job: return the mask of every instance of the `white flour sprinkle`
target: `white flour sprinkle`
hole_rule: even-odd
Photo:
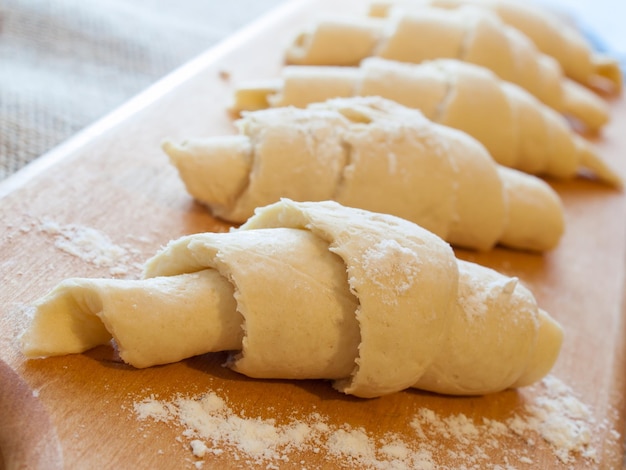
[[[594,426],[596,424],[590,409],[576,398],[570,388],[554,377],[548,376],[542,382],[545,388],[545,393],[526,406],[529,415],[525,417],[514,417],[509,424],[511,429],[518,434],[526,435],[530,431],[536,432],[552,445],[558,458],[564,463],[574,463],[575,455],[579,454],[591,461],[596,462],[597,456],[592,442]]]
[[[133,260],[141,255],[139,250],[127,245],[123,246],[113,243],[107,235],[93,228],[74,224],[63,225],[47,219],[40,222],[39,229],[43,232],[54,236],[54,245],[59,249],[84,261],[99,267],[109,268],[109,273],[113,276],[118,276],[128,274],[130,268],[141,270],[141,264]]]
[[[442,416],[425,407],[404,418],[415,436],[387,433],[382,439],[366,429],[345,424],[340,426],[330,424],[329,419],[317,412],[291,418],[287,423],[250,416],[234,411],[223,398],[213,391],[194,397],[179,397],[169,402],[150,397],[133,405],[137,419],[171,423],[182,428],[182,436],[187,439],[190,451],[197,460],[227,453],[244,468],[255,466],[262,468],[279,468],[293,457],[293,452],[307,452],[323,455],[326,462],[338,468],[406,469],[425,470],[445,469],[441,462],[455,462],[454,467],[468,470],[532,468],[536,463],[533,459],[533,450],[540,439],[547,441],[556,458],[567,465],[582,461],[588,464],[598,463],[593,437],[602,426],[598,426],[590,409],[576,398],[572,390],[556,378],[549,376],[540,383],[530,388],[537,392],[516,414],[504,421],[485,419],[477,423],[464,414]],[[206,460],[198,460],[193,464],[199,468]],[[617,442],[621,437],[614,431],[612,436]],[[310,465],[302,465],[308,469],[317,468]],[[519,449],[520,441],[527,446]],[[492,458],[494,452],[502,457]]]
[[[383,296],[383,302],[390,305],[397,304],[397,297],[411,290],[420,273],[420,259],[414,251],[401,245],[395,239],[383,240],[364,252],[361,262],[368,275],[369,281],[381,287],[381,296]],[[393,279],[391,287],[389,279]]]

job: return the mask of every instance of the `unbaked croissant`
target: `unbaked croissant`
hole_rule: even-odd
[[[518,86],[500,79],[487,69],[457,60],[440,59],[417,64],[409,64],[377,58],[368,58],[358,67],[287,66],[283,69],[281,78],[264,84],[241,84],[235,92],[233,110],[237,112],[271,106],[303,106],[336,97],[363,96],[380,96],[419,110],[430,120],[459,129],[471,135],[485,145],[495,160],[502,165],[530,173],[566,179],[574,176],[582,171],[619,188],[622,184],[621,178],[601,160],[589,142],[572,131],[565,119]]]
[[[455,8],[469,4],[489,9],[498,15],[503,22],[520,31],[533,41],[540,51],[556,59],[567,76],[578,82],[590,87],[617,94],[621,93],[623,78],[618,61],[614,58],[595,52],[585,37],[576,29],[556,15],[534,3],[512,0],[381,0],[370,4],[370,15],[377,17],[388,17],[393,7],[412,8],[421,7],[425,5],[444,8]]]
[[[313,104],[305,109],[286,107],[250,112],[237,122],[240,135],[213,137],[188,141],[181,145],[165,142],[164,149],[176,167],[190,194],[209,208],[213,214],[230,222],[241,223],[253,214],[255,208],[275,202],[284,197],[302,201],[336,200],[343,205],[392,214],[413,221],[457,246],[485,250],[498,243],[514,248],[543,251],[556,247],[563,232],[564,220],[560,199],[547,183],[535,177],[498,165],[483,146],[465,133],[430,122],[418,111],[379,97],[355,97]]]
[[[425,7],[403,11],[387,19],[376,20],[369,18],[353,17],[324,19],[315,24],[311,30],[301,33],[286,51],[287,64],[354,66],[370,55],[391,60],[414,63],[441,58],[454,58],[488,68],[502,79],[520,85],[541,101],[559,112],[572,117],[594,131],[600,129],[609,119],[608,107],[604,100],[587,88],[565,77],[559,64],[551,57],[540,52],[530,39],[514,28],[506,25],[493,13],[488,10],[470,6],[463,6],[453,10]]]
[[[562,339],[562,328],[546,313],[539,309],[532,294],[517,281],[486,268],[456,259],[450,247],[438,237],[416,225],[396,217],[347,208],[333,202],[303,203],[284,200],[259,210],[244,226],[229,233],[206,233],[182,237],[148,261],[142,280],[67,279],[39,301],[31,324],[22,337],[23,353],[30,357],[78,353],[115,339],[121,359],[138,368],[178,361],[194,355],[225,350],[235,351],[228,363],[234,370],[255,378],[331,379],[339,391],[362,397],[375,397],[413,387],[448,394],[483,394],[534,383],[548,373],[558,356]]]

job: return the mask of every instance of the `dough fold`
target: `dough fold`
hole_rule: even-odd
[[[392,9],[389,17],[378,19],[381,24],[374,24],[372,17],[350,17],[318,20],[310,30],[301,33],[296,41],[286,50],[286,63],[296,65],[354,66],[359,63],[357,52],[361,53],[360,60],[373,56],[385,59],[416,64],[440,58],[456,59],[489,69],[501,79],[519,85],[551,108],[578,121],[591,131],[598,131],[609,121],[608,106],[604,100],[591,90],[565,76],[558,62],[552,57],[541,52],[529,38],[518,30],[506,24],[492,11],[472,5],[462,5],[455,9],[447,9],[424,6],[406,9]],[[326,47],[333,40],[327,37],[329,30],[328,21],[332,22],[333,31],[346,28],[346,44],[354,44],[354,59],[343,63],[335,53],[336,47]],[[349,33],[358,27],[363,29],[370,28],[372,37],[380,37],[375,47],[357,47],[356,43],[362,44],[358,37]]]
[[[546,183],[534,177],[512,170],[504,171],[479,142],[458,130],[432,123],[418,111],[378,97],[356,97],[313,104],[306,109],[286,107],[248,113],[237,122],[241,135],[230,137],[232,145],[226,149],[223,137],[192,140],[179,145],[167,141],[163,147],[176,167],[190,194],[207,206],[214,215],[234,223],[244,222],[257,208],[277,201],[282,197],[303,201],[335,200],[343,205],[396,215],[416,223],[457,246],[486,251],[498,243],[519,249],[542,251],[556,247],[563,232],[564,220],[560,199]]]
[[[237,112],[258,108],[260,100],[271,107],[295,106],[301,107],[330,98],[357,96],[379,96],[419,110],[430,120],[468,133],[484,145],[498,163],[527,173],[567,179],[583,174],[591,175],[600,181],[616,187],[622,187],[622,178],[600,158],[591,143],[574,132],[565,118],[538,100],[519,86],[499,79],[496,75],[483,67],[452,59],[437,59],[416,64],[403,63],[374,57],[364,60],[359,67],[342,67],[288,66],[283,69],[281,79],[274,82],[274,87],[261,87],[254,84],[243,84],[235,91],[233,109]],[[331,83],[336,75],[342,80],[342,86],[335,88],[317,85]]]
[[[558,356],[563,334],[559,325],[537,306],[534,296],[516,280],[467,262],[457,261],[450,247],[437,236],[412,223],[393,216],[346,207],[332,201],[300,203],[285,199],[260,209],[241,227],[228,233],[201,233],[173,241],[146,263],[143,280],[68,279],[36,303],[33,321],[22,337],[23,353],[29,357],[77,353],[114,339],[123,360],[138,368],[168,363],[199,354],[223,350],[232,351],[228,365],[237,371],[256,378],[331,379],[339,391],[361,397],[375,397],[413,387],[451,394],[483,394],[532,383],[548,373]]]

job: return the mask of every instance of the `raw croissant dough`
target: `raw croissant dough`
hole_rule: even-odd
[[[443,8],[456,8],[468,4],[488,9],[495,13],[503,22],[525,34],[537,47],[542,52],[556,59],[567,76],[584,85],[617,94],[621,93],[623,77],[618,61],[611,57],[595,52],[589,42],[574,28],[556,15],[530,2],[511,0],[385,0],[373,2],[370,6],[370,15],[374,17],[386,17],[390,15],[393,8],[418,8],[426,5]]]
[[[527,173],[545,175],[561,178],[571,178],[580,172],[591,173],[600,180],[619,187],[622,179],[600,159],[589,142],[572,131],[564,118],[516,85],[501,80],[484,68],[456,60],[440,59],[417,64],[408,64],[377,58],[364,59],[359,68],[345,67],[290,66],[283,69],[281,79],[265,84],[241,85],[235,92],[234,112],[272,106],[303,106],[337,97],[362,96],[379,96],[390,99],[409,107],[419,109],[428,119],[466,132],[485,145],[495,160],[505,166],[515,168]]]
[[[564,221],[561,203],[556,193],[542,180],[496,164],[482,145],[465,133],[430,122],[418,111],[378,97],[356,97],[314,104],[306,109],[286,107],[248,113],[237,122],[241,135],[197,139],[178,145],[168,142],[163,145],[191,195],[209,207],[213,214],[230,222],[241,223],[253,214],[255,208],[275,202],[284,197],[302,201],[334,200],[344,205],[396,215],[418,224],[457,246],[486,250],[498,243],[515,248],[543,251],[556,247],[563,232]]]
[[[300,34],[286,52],[286,63],[298,65],[316,65],[355,66],[369,56],[410,63],[417,63],[440,58],[457,59],[490,69],[502,79],[519,85],[550,107],[581,122],[590,130],[598,130],[609,120],[609,112],[605,101],[587,88],[565,77],[559,64],[551,57],[541,53],[531,40],[514,28],[507,26],[493,12],[469,5],[452,10],[426,7],[406,11],[398,10],[398,14],[386,19],[375,20],[370,18],[350,17],[321,20],[310,30]],[[370,31],[366,48],[362,43],[365,29]],[[361,32],[357,35],[353,32],[357,29]]]
[[[22,338],[24,353],[30,357],[77,353],[115,339],[122,359],[137,368],[172,362],[197,354],[233,349],[229,365],[236,371],[257,378],[332,379],[337,390],[362,397],[374,397],[413,387],[449,394],[481,394],[530,384],[547,374],[558,356],[562,339],[561,327],[536,305],[533,295],[516,280],[471,263],[457,260],[449,246],[435,235],[403,219],[341,206],[335,202],[303,203],[284,200],[259,210],[244,226],[229,233],[194,234],[174,241],[147,263],[143,280],[70,279],[63,282],[37,303],[34,320]]]

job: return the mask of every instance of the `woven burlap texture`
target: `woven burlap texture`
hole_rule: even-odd
[[[242,27],[284,0],[50,0],[0,0],[0,181],[95,121],[176,68]]]

